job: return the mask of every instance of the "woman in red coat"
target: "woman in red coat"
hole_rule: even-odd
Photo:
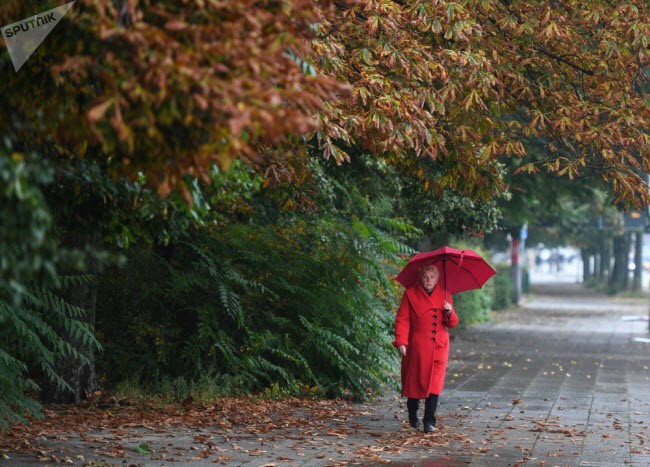
[[[449,337],[447,329],[455,327],[458,323],[458,318],[453,308],[451,296],[447,297],[446,291],[438,284],[439,270],[434,266],[425,266],[420,272],[420,282],[405,291],[395,320],[395,340],[393,344],[399,351],[402,356],[401,371],[402,395],[408,398],[407,405],[411,427],[417,428],[419,424],[417,414],[420,399],[425,399],[425,407],[423,420],[424,432],[429,433],[435,430],[435,415],[439,395],[443,387],[449,349]]]

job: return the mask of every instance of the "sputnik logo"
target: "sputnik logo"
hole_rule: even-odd
[[[76,1],[76,0],[55,8],[11,24],[2,27],[2,33],[13,64],[16,72],[18,71],[35,50],[66,14]]]

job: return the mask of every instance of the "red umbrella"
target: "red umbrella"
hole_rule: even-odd
[[[419,273],[422,267],[429,265],[434,265],[438,268],[443,286],[447,292],[452,294],[468,290],[481,288],[489,278],[496,274],[493,268],[478,254],[471,249],[461,250],[445,246],[435,250],[416,254],[398,275],[395,279],[406,288],[413,286],[419,281]]]

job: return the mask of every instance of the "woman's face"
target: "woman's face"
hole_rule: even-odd
[[[422,277],[421,282],[423,287],[427,292],[431,292],[434,288],[438,281],[439,277],[439,273],[437,269],[433,269],[431,270],[427,270]]]

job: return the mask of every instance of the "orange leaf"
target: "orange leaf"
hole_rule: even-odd
[[[108,99],[102,103],[94,106],[88,112],[87,116],[90,122],[93,124],[102,119],[110,107],[114,103],[114,99]]]
[[[177,19],[172,19],[174,20],[169,21],[165,24],[165,28],[171,31],[180,31],[185,29],[188,27],[187,23],[181,21]]]

